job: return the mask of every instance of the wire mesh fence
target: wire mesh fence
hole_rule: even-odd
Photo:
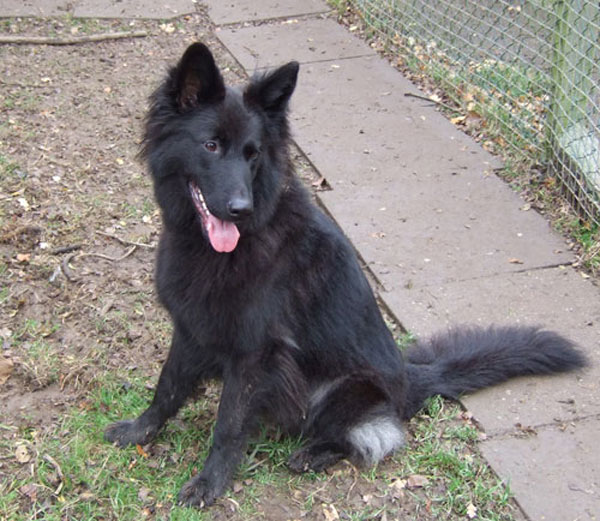
[[[512,158],[546,166],[552,177],[559,179],[569,200],[585,221],[600,225],[600,2],[584,0],[438,0],[349,0],[369,27],[401,51],[406,67],[430,78],[462,109],[462,115],[451,120],[466,127],[484,127],[484,147]]]

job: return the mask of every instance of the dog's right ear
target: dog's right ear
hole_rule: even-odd
[[[202,104],[218,102],[225,97],[225,87],[223,79],[217,67],[211,52],[204,44],[197,42],[188,47],[175,69],[174,73],[177,104],[182,111],[192,109]]]

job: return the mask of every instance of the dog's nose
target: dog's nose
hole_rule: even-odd
[[[230,216],[237,219],[247,217],[253,213],[253,205],[252,201],[248,198],[241,197],[237,197],[230,200],[227,205],[228,211]]]

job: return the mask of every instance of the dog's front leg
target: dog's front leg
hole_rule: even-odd
[[[248,436],[256,425],[256,403],[259,368],[255,363],[252,356],[238,357],[225,371],[223,389],[213,436],[213,442],[202,471],[183,486],[179,495],[179,503],[201,507],[211,505],[216,498],[223,494],[229,485],[234,473],[240,462],[246,449]]]
[[[174,330],[171,348],[167,359],[162,369],[153,400],[149,408],[135,420],[123,420],[109,425],[104,434],[105,439],[122,447],[129,445],[149,443],[156,435],[167,419],[175,415],[186,399],[193,391],[199,381],[219,375],[219,366],[206,356],[193,337],[186,332],[182,327],[176,325]]]

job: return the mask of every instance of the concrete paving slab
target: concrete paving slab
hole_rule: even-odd
[[[209,14],[214,23],[218,25],[257,21],[278,18],[301,16],[311,14],[325,13],[331,10],[323,0],[303,0],[301,3],[295,0],[206,0],[205,1],[209,8]]]
[[[598,434],[600,430],[600,418],[595,418],[586,421],[578,422],[576,426],[568,424],[560,427],[538,429],[537,434],[522,438],[512,437],[488,440],[480,444],[483,455],[498,475],[505,477],[515,495],[515,499],[526,512],[531,521],[597,521],[600,517],[600,451],[598,451]]]
[[[167,19],[187,14],[194,13],[196,9],[194,0],[165,0],[157,2],[150,2],[146,0],[79,0],[73,3],[74,5],[73,15],[76,17],[99,18],[135,18],[158,19]]]
[[[361,40],[357,39],[344,28],[330,19],[318,19],[295,20],[239,29],[224,29],[219,32],[219,38],[248,72],[260,68],[278,66],[292,59],[304,63],[342,59],[360,56],[375,56],[375,52]],[[278,44],[283,41],[287,42],[284,47]],[[293,56],[290,56],[290,49],[294,49]]]
[[[539,324],[562,333],[578,343],[594,364],[583,372],[559,376],[516,379],[490,389],[483,390],[461,400],[488,433],[494,434],[514,429],[515,424],[530,425],[548,424],[557,421],[568,421],[600,413],[600,291],[571,268],[562,269],[554,268],[478,279],[384,293],[379,295],[408,330],[424,336],[442,330],[448,325],[465,324]]]
[[[300,83],[292,107],[293,128],[296,141],[332,185],[333,190],[322,194],[322,199],[387,290],[408,286],[421,286],[443,281],[461,280],[571,262],[571,258],[561,238],[551,231],[546,221],[534,212],[522,212],[523,201],[491,172],[498,162],[457,129],[440,114],[420,101],[404,96],[404,92],[414,92],[414,87],[380,58],[360,58],[329,63],[308,64],[301,69]]]
[[[6,17],[61,16],[66,14],[72,12],[72,4],[74,3],[69,0],[3,0],[0,4],[0,17]]]

